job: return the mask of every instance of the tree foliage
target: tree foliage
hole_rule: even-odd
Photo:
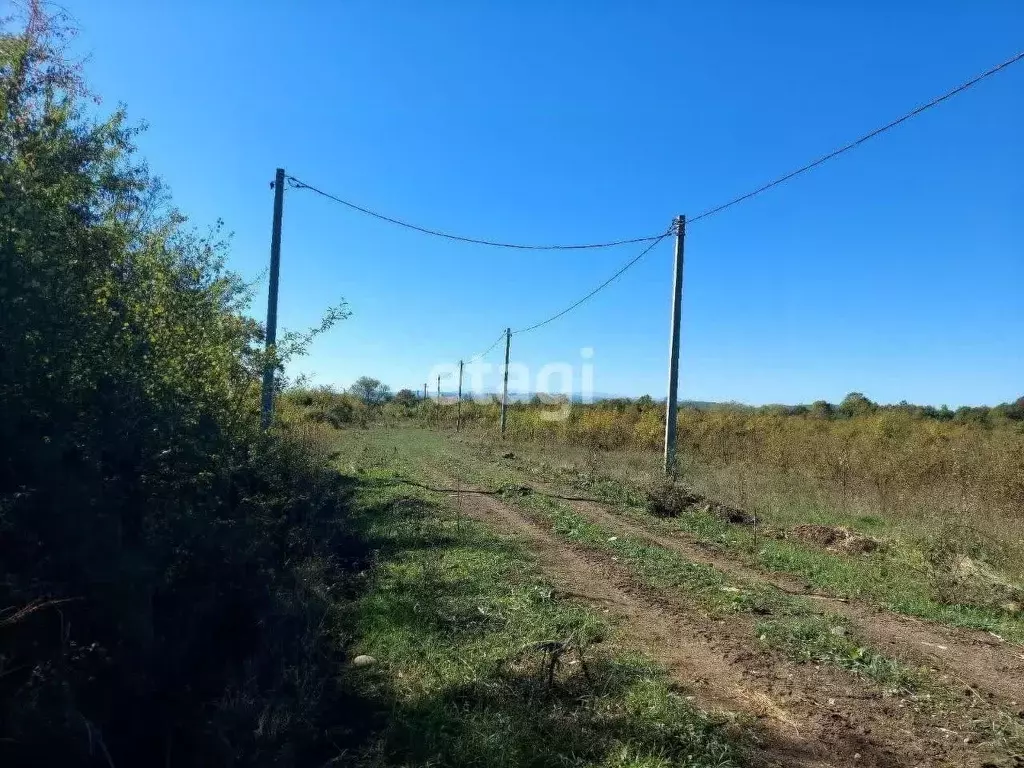
[[[362,376],[354,382],[348,392],[357,398],[367,405],[373,406],[382,404],[390,400],[392,396],[390,388],[379,380],[368,376]]]
[[[313,680],[319,642],[301,618],[317,600],[301,593],[292,570],[316,556],[312,531],[319,510],[338,498],[338,489],[291,440],[259,432],[257,418],[263,330],[243,312],[249,296],[242,281],[224,268],[227,243],[218,225],[205,234],[192,229],[134,151],[138,130],[121,111],[97,120],[80,73],[63,55],[69,30],[32,5],[24,29],[0,34],[0,574],[0,750],[10,750],[8,764],[92,764],[101,758],[116,765],[213,764],[260,759],[286,741],[299,751],[317,749],[325,735],[316,706],[322,695],[311,682],[285,683],[285,668]],[[274,733],[260,730],[256,719],[270,706],[289,722]],[[279,346],[275,361],[300,350],[312,336],[298,334]],[[346,315],[343,307],[331,310],[315,334]]]

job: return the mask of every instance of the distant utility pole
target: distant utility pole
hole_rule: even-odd
[[[463,373],[463,361],[459,360],[459,367],[458,391],[457,400],[457,432],[461,430],[461,409],[462,395]]]
[[[268,429],[273,418],[275,357],[281,237],[285,175],[284,169],[277,168],[273,185],[275,194],[274,199],[270,267],[265,347],[267,359],[264,369],[262,388],[261,423],[263,429]]]
[[[674,473],[676,460],[676,443],[681,317],[684,257],[685,216],[679,215],[675,221],[676,237],[671,318],[669,361],[668,390],[667,396],[664,453],[664,470],[666,474]]]
[[[506,330],[506,339],[504,365],[503,380],[503,385],[500,415],[500,430],[501,438],[504,439],[506,428],[507,395],[508,383],[508,377],[510,350],[510,343],[511,331],[509,327]]]
[[[437,377],[437,400],[439,403],[441,399],[441,395],[440,384],[441,377],[439,374]]]
[[[426,382],[424,383],[423,392],[423,399],[426,401],[428,398],[428,386]]]

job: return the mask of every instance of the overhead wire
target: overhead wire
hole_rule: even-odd
[[[688,224],[719,213],[737,204],[745,201],[816,167],[896,127],[906,121],[938,105],[1019,61],[1024,59],[1024,51],[1017,54],[966,82],[914,109],[898,118],[799,168],[773,180],[762,186],[727,202],[716,206],[688,219]]]
[[[527,327],[512,331],[512,335],[523,334],[537,329],[556,320],[580,306],[613,282],[642,259],[662,241],[673,232],[674,226],[661,235],[636,256],[624,265],[610,277],[589,293],[566,308],[544,320]]]
[[[872,131],[823,156],[734,199],[714,207],[687,219],[687,225],[712,216],[762,193],[818,166],[896,127],[906,121],[936,106],[1017,62],[1024,59],[1024,50],[1001,63],[992,67],[968,81],[952,89],[879,128]],[[513,332],[513,335],[532,331],[557,319],[576,308],[612,282],[635,264],[673,230],[661,236],[639,255],[630,261],[592,292],[564,310],[539,323]]]
[[[502,331],[494,342],[484,351],[464,361],[467,365],[481,359],[491,352],[501,341],[505,336],[507,332]]]
[[[488,246],[524,250],[579,250],[604,248],[637,243],[649,243],[643,250],[592,291],[559,312],[537,323],[511,332],[512,336],[527,333],[545,326],[574,310],[608,286],[640,261],[663,240],[675,231],[675,224],[662,234],[599,243],[543,245],[512,243],[467,237],[413,224],[364,207],[317,188],[288,174],[287,178],[294,188],[306,189],[368,216],[425,234],[455,241]],[[812,161],[751,191],[688,218],[689,224],[715,215],[784,183],[833,159],[888,131],[959,94],[997,73],[1024,59],[1024,50],[962,84],[919,106],[896,119]],[[496,347],[506,332],[502,333],[488,349],[470,359],[471,362],[483,357]]]
[[[306,189],[371,217],[425,234],[459,242],[509,249],[528,250],[575,250],[598,249],[651,241],[657,239],[658,235],[631,238],[613,241],[581,244],[552,244],[546,245],[513,243],[468,237],[417,225],[377,212],[336,196],[300,180],[289,174],[286,178],[294,188]]]

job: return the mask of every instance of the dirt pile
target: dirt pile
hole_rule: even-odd
[[[846,554],[860,554],[872,552],[882,547],[882,542],[872,537],[857,533],[845,527],[814,524],[802,524],[791,528],[791,534],[798,540],[829,551]]]
[[[710,499],[696,492],[675,480],[667,478],[650,486],[646,493],[646,503],[649,513],[659,517],[677,517],[683,514],[703,513],[733,524],[752,525],[757,520],[751,513]]]

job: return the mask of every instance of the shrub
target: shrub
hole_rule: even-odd
[[[341,581],[346,559],[359,559],[362,547],[332,520],[347,491],[298,438],[261,432],[257,422],[262,330],[242,313],[248,296],[243,282],[223,268],[226,244],[216,231],[201,236],[190,229],[133,152],[134,136],[121,112],[97,122],[84,103],[85,86],[60,52],[67,32],[33,5],[25,32],[0,35],[0,574],[0,754],[5,765],[309,764],[333,753],[328,725],[336,721],[329,663],[333,640],[319,627],[332,616],[324,585]]]

